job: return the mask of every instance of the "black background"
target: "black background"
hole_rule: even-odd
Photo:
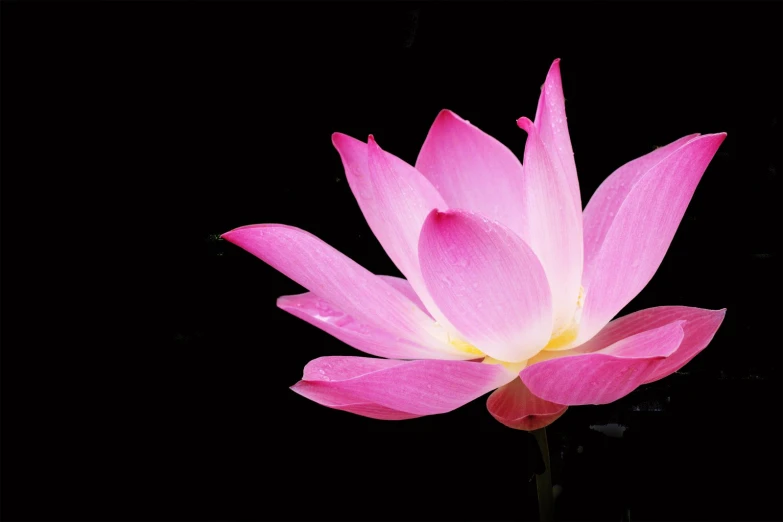
[[[680,372],[608,406],[572,408],[548,429],[561,519],[646,520],[781,519],[781,78],[781,3],[316,4],[188,3],[30,4],[2,3],[3,148],[2,516],[22,520],[245,520],[516,520],[537,518],[533,472],[541,466],[531,437],[493,421],[482,398],[452,413],[404,422],[375,421],[321,407],[289,391],[310,359],[324,355],[357,355],[356,351],[275,307],[276,298],[302,289],[252,256],[216,237],[238,225],[281,222],[309,230],[375,273],[399,274],[371,233],[351,194],[329,135],[337,130],[362,139],[372,132],[383,148],[412,163],[439,109],[450,108],[522,155],[525,136],[514,119],[534,115],[540,86],[553,59],[560,56],[572,140],[584,204],[603,179],[623,163],[689,133],[729,132],[711,164],[654,279],[622,314],[652,306],[681,304],[729,311],[712,344]],[[611,438],[589,427],[609,423],[627,426],[622,438]]]

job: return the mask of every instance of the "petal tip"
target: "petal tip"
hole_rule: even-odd
[[[524,130],[529,133],[531,133],[531,132],[534,127],[534,125],[532,121],[528,118],[523,116],[516,121],[518,127]]]
[[[237,227],[220,235],[220,238],[233,244],[237,243],[238,236],[242,235],[240,231],[246,227]]]
[[[437,208],[433,208],[429,213],[425,219],[425,222],[429,220],[442,220],[449,211],[445,210],[441,211],[441,210]]]
[[[450,123],[458,123],[464,125],[471,125],[468,121],[462,118],[454,112],[448,109],[442,109],[438,114],[436,118],[435,123],[449,124]]]
[[[359,145],[363,145],[363,142],[346,134],[339,132],[334,132],[331,136],[331,140],[334,147],[338,152],[344,161],[351,156],[353,148]]]
[[[383,154],[383,150],[380,146],[375,139],[373,134],[369,134],[367,140],[367,148],[370,158],[377,158],[379,154]]]
[[[697,141],[698,139],[707,140],[713,142],[718,146],[725,140],[727,136],[727,132],[721,132],[719,133],[707,134],[699,136],[692,141]]]
[[[293,305],[290,304],[293,299],[295,296],[288,295],[286,296],[281,296],[277,298],[276,302],[276,306],[279,308],[284,309],[289,308]]]
[[[443,108],[438,114],[436,119],[440,120],[441,119],[460,119],[453,111]]]
[[[331,136],[331,140],[333,145],[337,148],[339,149],[341,145],[346,139],[350,138],[349,136],[343,133],[339,132],[333,132]]]

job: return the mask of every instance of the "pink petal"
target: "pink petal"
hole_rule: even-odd
[[[595,255],[583,278],[586,295],[579,333],[579,341],[586,341],[596,333],[635,296],[644,288],[659,267],[699,181],[707,166],[725,137],[724,133],[698,137],[685,144],[653,167],[636,182],[623,201],[605,235],[599,251]]]
[[[307,396],[326,406],[350,404],[371,404],[399,412],[415,415],[427,415],[443,413],[453,410],[514,379],[515,375],[501,365],[464,361],[443,361],[429,360],[401,361],[355,357],[321,357],[310,362],[305,368],[302,382],[318,384],[317,393],[313,392]]]
[[[358,399],[354,395],[329,385],[317,382],[300,381],[290,388],[295,392],[319,404],[332,408],[379,420],[404,420],[419,417],[418,415],[403,412]]]
[[[325,299],[345,313],[368,326],[373,326],[397,336],[434,349],[456,352],[456,349],[445,343],[443,331],[412,302],[387,283],[316,237],[298,228],[274,224],[264,224],[241,227],[224,234],[223,238],[245,249],[309,290]]]
[[[590,272],[590,268],[621,205],[637,181],[654,166],[681,147],[698,136],[698,134],[693,134],[684,137],[625,164],[609,176],[598,188],[590,200],[583,214],[584,237],[585,273]]]
[[[429,132],[416,161],[416,169],[429,179],[450,207],[474,211],[501,223],[521,235],[526,228],[524,224],[525,212],[521,204],[524,194],[523,189],[522,166],[517,158],[506,146],[450,111],[444,109],[438,115]],[[443,211],[447,207],[437,207]]]
[[[380,275],[379,277],[385,281],[409,299],[421,309],[426,314],[430,315],[425,306],[408,281],[399,277]]]
[[[614,320],[607,325],[594,337],[574,351],[586,353],[598,351],[624,338],[631,336],[675,322],[685,321],[682,325],[684,337],[676,351],[658,362],[645,383],[656,381],[673,373],[681,368],[709,344],[723,320],[726,310],[710,310],[681,306],[662,306],[639,311]]]
[[[534,396],[521,380],[517,378],[494,391],[487,400],[487,407],[491,415],[497,420],[508,427],[521,430],[531,431],[545,427],[556,420],[565,413],[567,406],[553,403]]]
[[[649,378],[660,360],[674,353],[684,337],[683,325],[686,321],[676,321],[671,323],[624,338],[598,351],[549,359],[528,366],[520,372],[520,378],[533,394],[543,399],[560,404],[574,405],[610,403],[630,393]]]
[[[474,354],[451,352],[418,343],[402,337],[378,327],[360,322],[331,303],[313,293],[309,292],[304,294],[279,297],[277,303],[278,307],[319,328],[347,344],[363,352],[381,357],[396,359],[458,359],[465,360],[475,358]],[[400,281],[405,281],[397,278],[388,278]]]
[[[554,336],[571,326],[579,297],[582,274],[583,247],[581,207],[575,205],[566,172],[556,168],[536,127],[526,118],[520,118],[517,124],[529,134],[525,147],[524,172],[525,197],[522,204],[526,210],[529,229],[522,237],[536,254],[545,270],[551,291],[554,322]]]
[[[553,166],[560,176],[566,180],[573,200],[573,206],[581,212],[582,206],[578,181],[571,142],[566,120],[565,103],[559,64],[560,60],[556,59],[551,66],[540,94],[535,120],[535,125],[539,133],[540,138],[546,149]]]
[[[551,298],[544,271],[532,250],[515,234],[503,225],[466,211],[451,210],[446,212],[433,211],[424,223],[419,242],[420,261],[427,288],[440,309],[457,329],[466,341],[496,359],[509,362],[523,361],[535,354],[547,343],[551,332]]]
[[[370,135],[368,145],[344,134],[334,133],[332,140],[342,159],[347,179],[368,224],[391,259],[405,276],[415,291],[434,315],[439,317],[426,291],[419,267],[417,248],[420,230],[427,215],[434,208],[446,209],[446,204],[438,192],[421,173],[397,157],[382,151]]]

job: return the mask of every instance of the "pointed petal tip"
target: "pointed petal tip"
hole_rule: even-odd
[[[281,296],[277,298],[276,302],[276,306],[279,308],[284,309],[289,306],[290,306],[291,301],[298,296],[290,295],[284,295],[286,296]]]
[[[237,227],[227,232],[223,233],[220,237],[225,240],[235,244],[243,237],[247,236],[243,233],[249,230],[260,229],[270,229],[274,228],[291,229],[296,228],[288,225],[273,223],[263,223],[259,224],[253,224]]]
[[[438,122],[456,122],[461,123],[467,125],[471,125],[468,121],[460,117],[459,115],[452,111],[444,108],[438,114],[435,121]]]
[[[339,143],[346,139],[351,138],[351,137],[343,133],[339,132],[333,132],[331,135],[331,140],[334,146],[338,147]]]
[[[306,397],[306,395],[302,393],[302,387],[306,387],[308,385],[306,385],[304,380],[304,376],[303,374],[302,380],[297,381],[296,383],[288,387],[290,388],[288,389],[299,395]]]
[[[517,122],[518,127],[524,130],[529,133],[531,133],[532,129],[534,129],[534,125],[532,121],[528,118],[523,116],[524,117],[518,118],[516,124]]]
[[[224,240],[229,242],[234,243],[234,239],[237,233],[237,231],[242,227],[238,227],[224,233],[220,235],[220,238]]]
[[[384,151],[380,146],[375,139],[373,134],[369,134],[367,140],[367,148],[370,158],[376,157],[376,159],[380,159],[379,155],[383,156]]]
[[[699,135],[697,134],[693,141],[702,140],[708,140],[716,142],[719,145],[724,141],[727,136],[727,132],[722,132],[718,133],[715,133]]]
[[[333,145],[338,152],[342,158],[344,153],[347,153],[352,145],[362,144],[363,142],[344,133],[338,132],[334,132],[331,136],[331,140]]]
[[[453,111],[444,108],[440,111],[439,112],[436,119],[440,119],[451,118],[460,119]]]
[[[263,224],[255,224],[251,225],[246,225],[235,228],[220,235],[220,238],[229,242],[236,244],[238,239],[242,236],[242,231],[253,228],[256,228],[264,226]]]
[[[438,208],[433,208],[429,213],[425,219],[425,223],[430,220],[433,220],[437,222],[441,221],[450,214],[454,214],[454,210],[447,209],[442,211]]]

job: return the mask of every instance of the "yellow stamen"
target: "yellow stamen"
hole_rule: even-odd
[[[470,354],[474,354],[478,356],[484,356],[484,353],[474,346],[466,342],[459,339],[452,339],[449,335],[449,343],[453,346],[459,350]]]
[[[503,366],[511,372],[514,373],[518,373],[524,368],[525,368],[528,362],[528,360],[517,363],[506,362],[495,359],[487,355],[482,362],[486,364],[498,364]]]
[[[553,351],[567,349],[571,348],[579,333],[579,323],[581,316],[582,306],[583,308],[586,293],[584,287],[580,287],[579,293],[577,298],[576,309],[572,322],[568,327],[559,331],[552,336],[547,345],[542,349],[548,351]]]
[[[544,348],[544,350],[557,350],[567,348],[578,336],[578,325],[572,325],[571,327],[552,337],[548,343]]]

